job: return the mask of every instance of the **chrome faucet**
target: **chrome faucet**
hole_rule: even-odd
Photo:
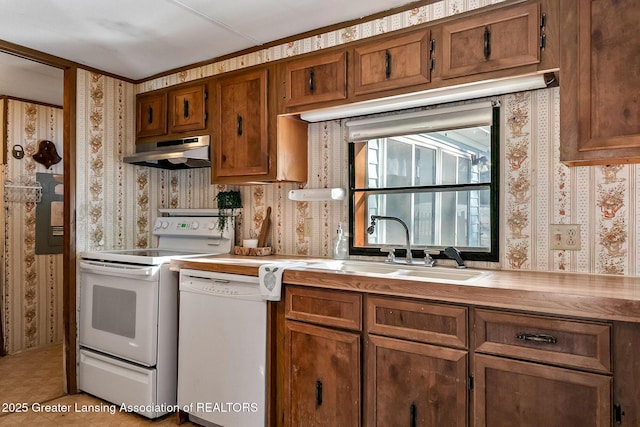
[[[390,216],[385,216],[371,215],[371,221],[370,225],[366,230],[369,235],[373,234],[377,220],[390,220],[395,221],[401,224],[405,230],[406,248],[406,257],[405,259],[407,264],[412,264],[412,257],[410,239],[410,235],[408,227],[405,222],[400,219],[396,217]],[[393,258],[388,258],[388,262],[393,262],[389,260]]]

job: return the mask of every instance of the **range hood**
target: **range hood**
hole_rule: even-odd
[[[136,144],[136,153],[123,158],[123,162],[138,165],[166,169],[181,169],[211,167],[210,154],[210,135],[201,136],[152,143]]]

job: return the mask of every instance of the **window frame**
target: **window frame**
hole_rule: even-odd
[[[491,178],[488,184],[490,195],[489,201],[490,215],[490,251],[476,251],[465,248],[459,247],[465,260],[495,262],[499,262],[499,232],[500,176],[500,105],[493,105],[491,115],[492,122],[490,127],[491,149]],[[380,251],[380,247],[374,247],[354,246],[355,236],[355,210],[356,197],[358,193],[379,193],[392,194],[417,193],[414,187],[396,187],[380,189],[355,188],[356,177],[355,158],[355,143],[348,142],[349,190],[348,196],[349,204],[349,234],[348,238],[350,255],[383,257],[387,254]],[[464,191],[487,187],[487,183],[477,184],[454,184],[422,186],[422,188],[429,187],[435,192],[441,192],[453,190]],[[424,258],[424,248],[416,249],[412,246],[412,257],[417,258]],[[404,248],[396,247],[396,256],[407,256]],[[435,258],[448,258],[441,252],[437,255],[431,255]]]

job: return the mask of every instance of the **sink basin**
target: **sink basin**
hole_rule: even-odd
[[[357,272],[379,274],[386,274],[395,273],[398,269],[399,266],[390,264],[382,264],[369,262],[349,261],[328,261],[320,263],[310,264],[305,268],[326,270],[352,272]]]
[[[403,276],[418,277],[429,279],[440,279],[462,281],[473,279],[485,274],[484,272],[480,271],[464,269],[460,269],[441,267],[434,267],[430,268],[426,268],[423,270],[410,270],[402,271],[404,270],[397,271],[397,275]]]
[[[467,281],[477,278],[486,274],[486,272],[468,269],[458,269],[450,267],[432,267],[416,266],[397,264],[385,264],[373,262],[361,261],[340,261],[336,260],[319,263],[310,264],[303,268],[308,269],[316,269],[334,271],[340,271],[350,273],[359,273],[380,274],[398,278],[405,277],[457,281]]]

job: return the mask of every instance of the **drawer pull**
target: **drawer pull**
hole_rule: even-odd
[[[416,427],[417,425],[417,408],[415,402],[411,404],[410,409],[410,427]]]
[[[484,56],[486,60],[490,60],[489,59],[491,55],[491,34],[489,26],[485,26],[484,35],[483,40],[484,38]]]
[[[310,68],[309,73],[309,90],[312,95],[315,91],[315,73],[314,68]]]
[[[557,344],[557,338],[553,336],[549,335],[541,334],[533,334],[521,333],[516,335],[516,339],[538,343],[543,344]]]
[[[189,102],[186,98],[183,102],[183,114],[184,118],[189,118]]]
[[[388,80],[391,76],[392,71],[391,67],[392,65],[391,64],[392,56],[389,50],[385,50],[385,76]]]
[[[243,132],[243,119],[241,115],[237,115],[237,134],[238,136],[242,136]]]
[[[316,407],[318,407],[322,405],[323,399],[323,388],[322,381],[317,379],[316,384]]]

